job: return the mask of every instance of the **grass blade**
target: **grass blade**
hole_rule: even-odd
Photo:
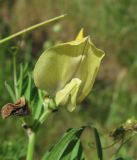
[[[64,17],[65,17],[65,15],[61,15],[59,16],[45,21],[32,26],[23,30],[9,36],[1,40],[0,39],[0,44],[4,43],[14,38],[16,38],[16,37],[28,32],[32,31],[38,28],[48,24],[55,21],[60,19]]]

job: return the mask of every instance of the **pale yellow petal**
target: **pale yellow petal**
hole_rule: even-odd
[[[78,101],[79,102],[80,102],[88,95],[92,88],[96,77],[97,75],[98,70],[100,66],[101,61],[104,56],[104,52],[101,50],[96,48],[90,40],[89,38],[88,43],[87,47],[88,49],[88,50],[82,61],[78,71],[77,74],[77,78],[81,79],[82,82],[81,87],[79,92]]]
[[[62,90],[58,91],[55,97],[55,101],[57,106],[60,104],[68,104],[68,109],[69,111],[73,111],[76,107],[77,103],[77,97],[78,91],[80,87],[81,83],[81,80],[77,78],[75,78],[71,80]]]
[[[73,41],[66,43],[58,45],[46,51],[41,55],[36,64],[34,70],[34,81],[37,87],[48,92],[51,96],[55,96],[56,92],[63,88],[63,87],[72,80],[75,75],[80,64],[83,53],[84,49],[85,51],[85,46],[87,42],[87,38],[83,38],[82,40]]]

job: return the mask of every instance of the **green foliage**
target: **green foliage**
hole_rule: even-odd
[[[86,127],[80,127],[82,128],[74,129],[69,129],[60,140],[60,141],[47,152],[42,159],[43,160],[54,160],[52,159],[61,160],[69,160],[67,159],[72,160],[76,159],[79,160],[84,160],[82,146],[81,147],[80,137],[82,133],[85,128]]]

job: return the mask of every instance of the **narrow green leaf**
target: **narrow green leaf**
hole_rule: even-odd
[[[16,100],[16,96],[15,96],[14,92],[9,84],[5,81],[5,86],[13,102],[17,101]]]
[[[24,63],[26,64],[23,64],[23,71],[24,75],[27,74],[28,69],[29,67],[28,68],[28,63]]]
[[[93,129],[96,142],[97,150],[99,160],[103,160],[103,156],[102,147],[99,135],[97,130],[94,126]]]
[[[23,65],[21,63],[20,68],[20,73],[18,81],[18,88],[19,98],[21,96],[22,92],[23,78]]]
[[[71,154],[71,156],[70,160],[76,160],[74,159],[80,160],[84,160],[83,157],[83,149],[80,139],[79,139],[76,144]]]
[[[42,96],[42,91],[40,90],[38,90],[38,97],[39,101],[37,103],[37,107],[35,113],[34,120],[38,120],[42,111],[42,107],[43,109],[42,105],[43,101]],[[35,101],[35,103],[36,103],[36,102]]]
[[[73,151],[73,150],[75,147],[77,143],[78,139],[74,139],[70,140],[70,141],[67,147],[63,153],[60,159],[63,160],[69,160],[67,159],[71,160],[71,154]]]
[[[42,160],[52,160],[56,159],[57,160],[61,160],[61,158],[65,151],[67,154],[66,148],[67,150],[67,147],[70,145],[70,141],[72,146],[77,143],[75,141],[73,141],[79,139],[82,133],[85,128],[86,127],[80,127],[82,128],[74,129],[69,129],[64,135],[59,142],[46,153],[46,156],[45,154]],[[70,148],[69,146],[68,151],[69,152],[70,152]]]
[[[27,87],[25,91],[25,97],[29,100],[30,100],[31,92],[32,78],[30,73],[28,73],[28,83]]]
[[[14,86],[14,90],[16,97],[17,100],[19,98],[18,89],[17,78],[17,74],[16,61],[16,54],[14,52],[15,55],[13,57],[13,74]]]
[[[76,139],[75,139],[71,141],[70,142],[68,146],[62,156],[60,160],[84,160],[83,148],[81,142],[79,138],[78,138]]]

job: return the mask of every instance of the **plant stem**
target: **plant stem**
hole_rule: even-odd
[[[46,120],[47,120],[48,117],[51,112],[52,114],[52,110],[48,110],[44,112],[40,118],[39,121],[41,124]]]
[[[52,111],[51,110],[47,110],[47,111],[43,113],[39,120],[38,124],[34,124],[33,126],[33,130],[30,128],[27,129],[27,132],[29,140],[28,145],[27,156],[26,160],[33,160],[34,146],[35,145],[36,133],[39,127],[39,125],[40,125],[46,120],[47,120],[48,117],[51,112],[52,114]]]
[[[56,17],[43,22],[37,24],[23,30],[9,36],[1,40],[0,39],[0,44],[4,43],[12,39],[25,33],[33,30],[43,26],[49,23],[60,19],[64,17],[66,15],[63,15]]]
[[[28,147],[27,156],[26,160],[33,160],[34,147],[35,143],[36,133],[32,131],[27,135],[29,136],[29,140]]]
[[[38,130],[40,125],[43,124],[44,121],[46,121],[50,114],[53,113],[53,110],[49,108],[49,102],[51,101],[48,101],[47,104],[45,104],[46,109],[45,110],[42,114],[38,120],[37,118],[35,122],[35,119],[34,122],[32,126],[33,127],[25,126],[24,127],[26,130],[27,134],[29,138],[28,148],[27,155],[27,159],[25,160],[32,160],[33,158],[34,149],[35,141],[36,134]]]
[[[40,125],[43,124],[44,120],[45,122],[49,116],[52,112],[52,110],[48,110],[44,112],[41,116],[38,121],[35,121],[37,122],[33,124],[33,127],[34,131],[38,132],[36,131],[38,130]]]

